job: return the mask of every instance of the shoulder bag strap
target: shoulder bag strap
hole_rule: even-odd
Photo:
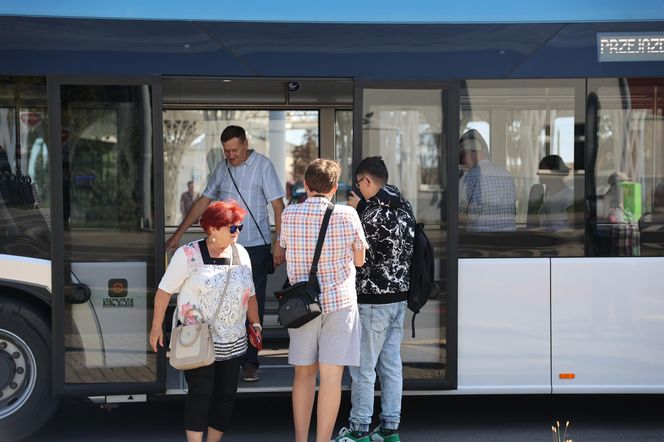
[[[334,209],[334,204],[328,202],[328,204],[322,223],[320,230],[314,255],[309,275],[309,284],[314,284],[318,285],[317,274],[318,266],[318,262],[320,258],[325,237],[330,218]]]
[[[241,194],[228,165],[228,160],[225,160],[227,170],[236,190],[238,194],[242,200],[245,206],[256,226],[260,235],[262,238],[266,246],[270,246],[263,235],[261,230],[251,210]]]
[[[232,253],[231,263],[227,275],[222,293],[217,307],[214,314],[208,322],[212,323],[217,317],[221,307],[222,303],[227,291],[234,267],[236,260],[239,265],[239,256],[235,244],[231,244],[233,255]]]

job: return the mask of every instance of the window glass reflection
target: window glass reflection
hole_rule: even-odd
[[[89,86],[65,85],[61,88],[63,174],[65,315],[64,328],[65,383],[109,383],[157,382],[157,357],[147,346],[148,319],[152,314],[152,297],[155,291],[155,236],[153,218],[152,111],[150,86]],[[89,290],[90,297],[76,296],[75,284],[81,284]]]
[[[591,215],[591,253],[595,256],[664,256],[664,127],[664,97],[661,92],[662,79],[615,79],[611,80],[595,80],[591,84],[599,103],[597,118],[598,124],[596,161],[594,169],[594,194],[590,194],[590,200],[595,202]]]
[[[577,81],[508,81],[468,81],[460,96],[461,106],[459,157],[459,206],[460,256],[582,256],[584,252],[583,237],[583,171],[574,169],[575,150],[583,148],[575,143],[576,110],[583,84]],[[491,234],[491,242],[482,236]]]
[[[273,163],[281,181],[285,186],[288,202],[301,201],[305,195],[303,181],[305,167],[319,155],[318,111],[244,110],[168,110],[164,112],[163,135],[164,139],[165,209],[166,226],[177,226],[183,219],[183,209],[192,198],[196,198],[205,187],[209,177],[218,162],[225,159],[219,136],[225,127],[232,124],[240,125],[246,130],[251,148],[268,157]]]
[[[49,259],[50,255],[50,193],[47,105],[45,78],[19,78],[13,77],[0,82],[0,253]]]
[[[389,175],[388,183],[397,186],[412,206],[418,223],[426,223],[426,232],[434,248],[436,291],[417,317],[415,338],[410,332],[412,313],[408,310],[404,324],[405,329],[401,349],[404,379],[421,380],[441,380],[445,378],[447,359],[447,307],[448,303],[446,277],[447,234],[444,150],[442,143],[443,124],[442,90],[365,89],[363,93],[362,157],[378,155],[385,161]]]
[[[442,123],[442,111],[441,90],[394,90],[372,89],[364,91],[363,127],[362,142],[363,156],[380,155],[387,164],[390,183],[398,187],[406,198],[411,202],[418,221],[429,224],[438,224],[445,209],[442,198],[443,189],[441,145]]]
[[[335,160],[341,164],[341,173],[337,195],[337,203],[345,204],[348,199],[349,193],[352,189],[353,177],[354,172],[352,168],[353,156],[353,111],[340,110],[335,112]]]

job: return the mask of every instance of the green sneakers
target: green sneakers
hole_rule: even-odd
[[[371,432],[370,437],[371,442],[400,442],[400,437],[396,430],[389,430],[383,429],[379,426]]]
[[[368,432],[354,431],[344,427],[339,431],[338,435],[334,440],[334,442],[369,442],[373,439],[370,439],[370,435]]]
[[[332,441],[335,442],[400,442],[400,437],[396,430],[389,430],[383,429],[379,426],[370,433],[359,431],[355,431],[345,427],[340,430],[337,437]]]

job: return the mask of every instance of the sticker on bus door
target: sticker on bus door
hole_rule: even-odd
[[[82,262],[72,264],[72,271],[80,282],[87,285],[91,292],[90,302],[92,309],[87,309],[96,321],[85,320],[80,314],[72,313],[72,318],[79,330],[86,354],[103,354],[103,361],[97,361],[106,367],[122,367],[145,366],[147,357],[147,307],[146,278],[147,266],[145,262]],[[94,328],[89,325],[95,323],[99,324]]]

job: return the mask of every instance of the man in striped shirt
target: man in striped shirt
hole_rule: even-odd
[[[242,127],[232,125],[225,128],[220,136],[226,160],[218,164],[211,176],[202,196],[196,201],[174,234],[166,243],[166,250],[175,249],[185,231],[198,220],[210,203],[215,200],[235,201],[250,213],[245,219],[244,228],[237,242],[245,247],[250,257],[254,283],[259,309],[260,322],[263,323],[266,284],[269,265],[276,267],[284,262],[285,251],[279,244],[281,229],[281,215],[285,207],[283,200],[285,193],[272,163],[268,158],[249,148],[249,144],[245,131]],[[243,370],[242,379],[246,382],[259,381],[259,376],[257,370],[259,366],[258,354],[255,347],[249,346],[242,366]],[[273,262],[269,263],[271,240],[271,233],[267,206],[269,202],[272,206],[275,214],[276,242],[273,251]]]

